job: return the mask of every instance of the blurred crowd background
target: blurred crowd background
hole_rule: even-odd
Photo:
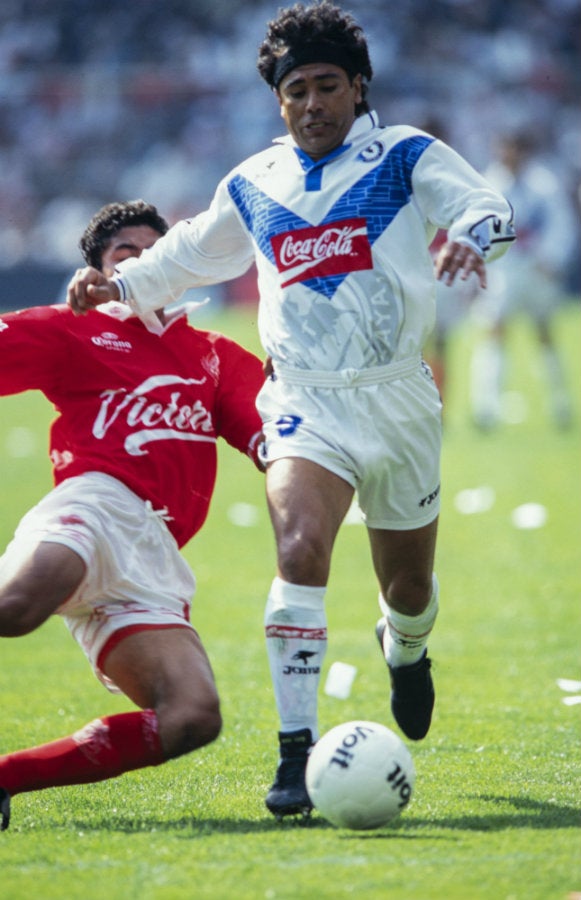
[[[141,197],[153,202],[171,223],[205,208],[219,179],[234,165],[284,131],[276,102],[256,72],[255,60],[267,23],[284,3],[229,0],[98,0],[3,0],[0,9],[0,303],[15,307],[51,301],[70,269],[81,264],[77,241],[90,216],[105,202]],[[555,170],[578,212],[581,177],[580,53],[580,0],[348,0],[342,4],[355,15],[367,31],[375,73],[369,97],[384,124],[402,122],[422,126],[436,122],[447,140],[481,171],[488,165],[498,133],[521,126],[534,130],[540,156]],[[571,259],[570,292],[579,292],[578,263]],[[225,287],[225,300],[238,299],[250,286]]]

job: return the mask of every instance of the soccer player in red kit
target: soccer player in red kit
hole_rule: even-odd
[[[262,429],[254,400],[264,380],[261,360],[224,336],[190,327],[185,309],[155,313],[145,323],[122,304],[114,302],[78,317],[65,305],[34,307],[0,317],[0,395],[12,394],[39,388],[59,411],[51,427],[50,448],[55,486],[22,520],[0,562],[0,637],[16,637],[33,631],[54,613],[61,615],[102,682],[111,690],[125,694],[140,709],[100,718],[67,737],[0,757],[0,828],[8,828],[11,796],[60,785],[96,782],[188,753],[216,739],[221,729],[220,703],[208,657],[188,618],[196,580],[178,550],[200,529],[206,517],[216,477],[216,444],[219,436],[248,456],[262,469],[257,453]],[[137,201],[107,205],[94,216],[79,243],[86,261],[110,276],[120,260],[138,255],[167,231],[168,225],[152,205]]]

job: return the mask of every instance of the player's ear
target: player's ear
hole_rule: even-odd
[[[363,98],[362,91],[362,75],[359,73],[354,76],[352,83],[355,90],[355,104],[357,105],[362,102]]]
[[[279,104],[279,112],[282,118],[283,117],[284,117],[283,109],[282,98],[278,90],[279,89],[274,88],[273,92]]]

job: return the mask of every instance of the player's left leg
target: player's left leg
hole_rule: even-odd
[[[408,738],[416,740],[423,738],[429,730],[434,703],[434,692],[430,669],[431,663],[427,655],[427,642],[438,612],[438,585],[433,570],[437,530],[437,519],[420,528],[407,531],[368,529],[374,566],[380,585],[380,606],[384,615],[377,624],[377,635],[390,672],[392,687],[391,706],[394,717]]]
[[[504,327],[498,326],[480,338],[473,350],[470,367],[470,400],[474,426],[483,431],[488,431],[498,426],[501,416],[501,399],[506,376],[506,339]]]
[[[102,664],[104,674],[142,709],[96,719],[72,735],[49,743],[0,757],[0,808],[2,812],[2,829],[8,827],[10,795],[57,786],[101,781],[141,767],[157,765],[209,743],[218,736],[221,726],[218,694],[209,662],[199,638],[191,628],[150,629],[131,633],[115,645]]]
[[[546,374],[549,399],[549,408],[552,419],[558,428],[568,428],[572,422],[572,404],[563,362],[548,319],[540,319],[534,323],[543,356],[543,362]]]

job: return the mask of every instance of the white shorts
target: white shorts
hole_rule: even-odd
[[[88,658],[97,676],[110,691],[118,692],[118,688],[101,671],[100,662],[124,634],[150,628],[191,627],[189,620],[191,601],[195,591],[195,579],[163,519],[163,514],[155,510],[116,479],[98,472],[92,472],[67,480],[54,489],[24,516],[0,561],[0,580],[11,576],[30,555],[41,541],[65,544],[83,559],[87,567],[86,575],[77,591],[57,610]]]
[[[429,368],[419,358],[369,370],[344,370],[344,374],[277,371],[274,379],[268,379],[258,396],[257,406],[264,423],[266,463],[285,457],[299,457],[311,460],[341,477],[357,490],[359,504],[368,527],[380,529],[411,530],[427,525],[438,516],[440,503],[441,401]],[[344,383],[340,386],[322,386],[327,381],[337,380],[338,374]],[[296,383],[308,379],[319,381],[319,385]]]

